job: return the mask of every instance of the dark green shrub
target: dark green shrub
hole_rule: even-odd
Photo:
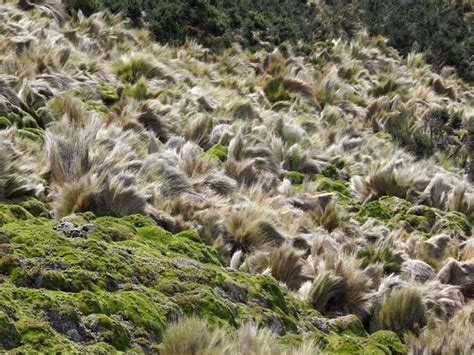
[[[442,0],[418,0],[414,1],[396,0],[390,1],[368,0],[358,0],[357,4],[361,10],[361,19],[368,27],[371,33],[387,37],[390,45],[400,50],[402,54],[406,54],[413,50],[423,51],[428,61],[438,69],[446,65],[455,67],[459,75],[468,81],[474,81],[474,65],[471,57],[474,43],[474,28],[472,24],[472,5],[459,1],[455,2]],[[347,4],[352,1],[343,1]]]

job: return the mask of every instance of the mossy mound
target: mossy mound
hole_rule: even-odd
[[[214,250],[201,242],[199,235],[191,230],[173,235],[159,227],[149,218],[138,215],[123,218],[97,217],[90,213],[69,217],[61,222],[50,219],[46,206],[32,199],[19,204],[0,204],[0,349],[22,352],[71,352],[104,353],[120,351],[145,352],[157,351],[162,335],[168,324],[183,315],[197,315],[221,326],[233,329],[249,321],[268,327],[286,339],[316,339],[331,352],[336,350],[334,344],[352,342],[362,349],[369,348],[386,349],[385,341],[375,341],[363,331],[355,333],[339,325],[323,332],[315,324],[314,319],[320,316],[315,310],[291,296],[269,275],[252,276],[224,268]],[[64,232],[64,225],[82,225],[82,233],[76,234]],[[389,346],[396,348],[403,346],[395,335]]]
[[[370,218],[374,218],[385,223],[388,227],[397,228],[404,227],[408,232],[417,231],[428,237],[433,233],[438,233],[442,231],[470,236],[472,227],[464,214],[457,212],[446,212],[435,208],[422,205],[412,205],[409,201],[393,196],[386,196],[361,206],[358,212],[353,218],[357,221],[364,223]]]

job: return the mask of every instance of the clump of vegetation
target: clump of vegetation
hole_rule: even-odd
[[[211,329],[211,326],[204,321],[191,318],[189,319],[183,319],[169,328],[165,334],[163,343],[161,350],[166,354],[206,354],[211,353],[230,354],[234,353],[273,354],[285,353],[286,354],[314,354],[320,350],[316,343],[309,341],[303,345],[280,344],[275,334],[268,330],[264,329],[260,329],[253,324],[249,323],[244,325],[234,333],[230,334],[223,329]]]
[[[378,263],[382,263],[384,272],[388,274],[393,273],[399,273],[401,269],[401,266],[404,261],[402,257],[394,252],[392,246],[387,246],[376,248],[370,246],[366,248],[360,249],[357,253],[357,257],[362,260],[362,267],[366,267],[372,264]]]
[[[163,76],[163,70],[155,64],[153,58],[139,54],[134,54],[130,56],[122,58],[115,63],[114,64],[114,70],[119,77],[125,81],[133,84],[137,82],[142,78],[149,79]]]
[[[230,242],[235,248],[248,252],[271,246],[281,245],[285,239],[274,225],[273,218],[269,213],[254,206],[246,206],[240,210],[237,210],[231,213],[226,220],[225,225],[230,238]]]
[[[417,290],[409,288],[404,288],[399,290],[395,290],[389,293],[380,303],[376,308],[371,323],[371,330],[386,329],[401,333],[408,330],[413,331],[419,331],[426,323],[427,319],[426,314],[426,310],[421,297]]]
[[[367,275],[360,269],[360,261],[351,256],[345,255],[337,256],[333,254],[328,254],[322,262],[318,263],[313,260],[306,272],[315,275],[310,287],[308,288],[306,297],[309,299],[314,308],[322,312],[336,312],[353,313],[357,315],[361,318],[365,318],[370,313],[371,305],[371,297],[369,291],[371,286],[371,282]]]

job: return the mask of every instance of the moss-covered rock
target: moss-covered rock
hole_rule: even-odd
[[[374,218],[384,223],[389,227],[396,229],[402,227],[409,232],[416,231],[427,238],[433,233],[446,232],[452,232],[464,235],[470,235],[472,227],[465,215],[459,212],[446,212],[432,207],[421,205],[413,206],[409,201],[393,196],[388,197],[384,197],[361,206],[353,218],[362,223],[366,222],[368,218]]]
[[[397,355],[406,354],[407,352],[405,345],[401,341],[399,337],[393,332],[384,330],[381,330],[374,333],[369,336],[369,344],[366,348],[367,353],[378,353],[381,349],[384,354],[390,354]]]
[[[33,215],[24,208],[19,205],[3,203],[4,204],[0,204],[0,226],[1,226],[7,223],[14,222],[19,220],[22,221],[33,218]]]
[[[14,322],[12,320],[0,307],[0,349],[9,350],[19,346],[21,341],[21,337],[16,327]]]
[[[316,190],[320,192],[331,192],[336,194],[339,203],[346,206],[351,207],[357,206],[357,204],[351,195],[349,184],[347,181],[336,179],[319,174],[314,174],[312,178],[316,185]]]
[[[447,212],[441,220],[439,221],[438,228],[452,231],[465,234],[467,235],[471,235],[472,226],[469,222],[465,215],[459,212]]]
[[[369,218],[374,218],[384,222],[388,222],[394,217],[398,214],[403,214],[412,206],[408,201],[392,196],[389,197],[383,197],[375,201],[370,202],[362,206],[355,218],[357,220],[364,222]]]
[[[116,348],[116,349],[124,351],[129,347],[130,341],[130,337],[126,328],[122,325],[120,321],[111,318],[103,314],[92,314],[87,317],[88,326],[99,333],[102,340],[110,344]]]
[[[350,334],[360,336],[366,336],[367,334],[361,321],[356,315],[348,315],[344,316],[330,320],[329,324],[337,333],[346,334]]]

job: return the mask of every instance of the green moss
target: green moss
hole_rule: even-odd
[[[291,99],[289,92],[285,88],[283,82],[283,78],[277,77],[278,78],[273,78],[268,81],[264,87],[264,91],[267,98],[271,103],[276,103],[280,101],[285,101]]]
[[[41,130],[32,128],[27,128],[23,129],[18,129],[16,133],[17,133],[17,135],[23,138],[30,139],[36,141],[41,141],[43,136],[43,135],[41,132]]]
[[[11,113],[8,113],[6,118],[12,123],[10,124],[18,124],[16,125],[21,126],[21,116],[17,113],[13,112],[9,112]]]
[[[346,334],[360,336],[366,336],[367,334],[361,321],[356,315],[349,315],[341,317],[331,320],[330,323],[331,327],[339,334]]]
[[[324,349],[324,353],[335,354],[349,354],[393,355],[401,355],[407,353],[406,348],[395,333],[390,331],[377,331],[366,338],[364,337],[357,337],[348,333],[340,335],[331,335],[325,339],[328,341]]]
[[[126,222],[131,226],[135,228],[138,228],[146,226],[153,226],[157,224],[150,217],[136,214],[134,215],[127,216],[122,218],[122,220]]]
[[[10,127],[12,124],[6,117],[2,116],[0,116],[0,129],[4,129]]]
[[[117,350],[111,345],[103,342],[99,342],[89,345],[87,345],[84,350],[85,355],[86,354],[111,354],[116,353]]]
[[[466,216],[459,212],[447,212],[444,217],[441,223],[443,229],[451,230],[461,232],[467,235],[471,235],[472,226],[467,219]]]
[[[332,335],[327,337],[327,344],[324,350],[326,353],[335,354],[345,354],[349,355],[356,354],[363,354],[363,343],[357,338],[349,335],[345,335],[341,336]]]
[[[282,174],[282,179],[285,178],[289,180],[293,185],[297,185],[302,184],[306,176],[305,174],[295,171],[284,171]]]
[[[109,112],[109,108],[105,105],[103,104],[99,101],[86,101],[85,104],[86,109],[93,112],[97,113],[101,115],[105,115]]]
[[[183,231],[175,235],[175,238],[184,238],[186,239],[194,241],[192,242],[202,243],[202,241],[199,235],[196,231],[188,230],[184,231]]]
[[[119,97],[113,87],[105,83],[101,83],[98,88],[100,97],[105,104],[112,104],[118,101]]]
[[[169,233],[157,226],[150,226],[146,227],[138,228],[138,233],[146,239],[148,243],[155,244],[158,242],[161,244],[166,243],[166,251],[161,248],[166,254],[186,256],[204,263],[211,263],[217,265],[221,265],[216,252],[208,246],[196,241],[199,237],[194,233],[189,231],[179,234],[174,237]]]
[[[405,345],[401,342],[400,338],[393,332],[384,330],[380,330],[370,335],[368,341],[371,346],[382,350],[384,354],[388,354],[399,355],[406,354],[407,352]]]
[[[394,223],[401,222],[407,223],[411,228],[427,232],[430,230],[430,225],[427,218],[424,216],[415,215],[409,214],[399,214],[390,222]]]
[[[383,197],[378,200],[370,202],[362,206],[358,213],[354,218],[361,222],[365,222],[369,218],[375,218],[383,222],[387,222],[398,214],[403,214],[412,206],[408,201],[392,196],[389,197]]]
[[[258,276],[255,280],[257,283],[256,291],[259,295],[263,295],[268,303],[269,309],[279,309],[285,312],[287,309],[287,304],[284,296],[276,280],[270,277],[261,275],[263,276]]]
[[[358,205],[356,201],[352,198],[349,184],[347,181],[335,179],[319,174],[314,174],[312,178],[316,185],[316,190],[323,193],[330,192],[335,194],[340,204],[352,207],[356,207]],[[329,172],[335,169],[329,168]]]
[[[26,210],[26,209],[18,205],[12,204],[0,204],[0,226],[1,226],[7,223],[13,222],[17,220],[26,220],[34,217]]]
[[[2,250],[0,266],[0,335],[12,330],[13,350],[26,353],[37,351],[44,353],[102,351],[108,352],[125,351],[133,352],[135,344],[146,344],[151,350],[156,347],[169,321],[183,314],[194,314],[228,328],[236,328],[251,320],[262,326],[271,326],[288,335],[286,341],[301,339],[299,330],[304,329],[318,337],[322,344],[346,344],[345,335],[336,335],[337,332],[349,334],[352,342],[364,344],[368,338],[364,333],[334,328],[332,342],[311,323],[312,317],[321,317],[318,313],[286,292],[273,277],[266,275],[253,276],[239,272],[230,272],[222,267],[214,250],[202,243],[196,231],[186,231],[173,235],[155,224],[150,218],[137,215],[124,218],[99,217],[89,214],[80,214],[70,219],[78,224],[91,223],[96,226],[96,231],[73,239],[52,229],[57,222],[44,217],[47,210],[43,204],[31,200],[22,202],[32,213],[25,208],[14,204],[0,204],[0,214],[3,226],[0,230],[1,241],[8,243]],[[75,342],[70,337],[70,331],[84,327],[94,334],[94,341]],[[1,316],[4,307],[8,307],[7,318]]]
[[[153,92],[148,88],[147,81],[144,77],[141,77],[135,84],[131,85],[132,84],[127,84],[124,88],[122,93],[122,97],[129,97],[133,98],[137,100],[146,100],[154,97],[155,96]]]
[[[355,220],[363,223],[369,218],[375,218],[383,222],[390,228],[395,229],[402,227],[409,232],[414,232],[426,239],[430,237],[434,232],[438,232],[442,230],[452,230],[462,234],[470,235],[471,231],[471,226],[468,220],[462,213],[456,212],[445,212],[438,209],[422,205],[418,205],[412,206],[410,202],[396,197],[383,197],[378,200],[373,201],[362,206],[354,217]]]
[[[125,350],[129,347],[130,339],[128,332],[120,323],[120,322],[105,315],[101,314],[96,314],[92,319],[92,327],[96,329],[100,334],[102,338],[105,342],[109,343],[119,350]]]
[[[101,235],[105,240],[110,241],[120,241],[127,240],[132,238],[135,232],[134,228],[124,221],[118,220],[117,218],[109,217],[99,217],[93,221],[97,228],[97,233]]]
[[[347,197],[351,196],[349,184],[348,182],[341,180],[336,180],[325,176],[320,174],[315,174],[311,179],[317,183],[317,190],[323,192],[336,192],[343,196]],[[331,171],[335,169],[327,168]]]
[[[326,177],[333,179],[337,179],[338,177],[338,172],[337,168],[333,165],[329,164],[329,165],[324,166],[322,170],[321,169],[321,174]]]
[[[33,319],[29,321],[27,319],[23,319],[16,323],[20,334],[23,344],[28,344],[36,347],[45,349],[51,347],[56,343],[53,330],[51,328],[47,323],[37,321]]]
[[[25,201],[19,202],[19,205],[29,212],[32,216],[37,217],[41,217],[46,218],[50,217],[51,214],[49,208],[43,203],[35,199],[30,199]]]
[[[124,319],[132,323],[136,327],[154,335],[159,336],[165,328],[166,319],[169,314],[177,312],[177,307],[161,293],[150,288],[133,286],[130,285],[130,289],[119,292],[108,292],[103,290],[91,292],[87,291],[83,291],[79,294],[79,298],[77,304],[80,311],[87,315],[101,313],[111,316],[115,315],[119,315]]]
[[[228,147],[220,144],[216,144],[209,148],[206,152],[206,154],[213,159],[216,159],[224,163],[227,159],[228,149]]]
[[[236,327],[236,323],[232,309],[229,304],[219,297],[213,290],[198,287],[189,292],[176,294],[172,299],[184,312],[185,314],[192,315],[192,314],[209,319],[214,322],[221,324],[229,324]]]

